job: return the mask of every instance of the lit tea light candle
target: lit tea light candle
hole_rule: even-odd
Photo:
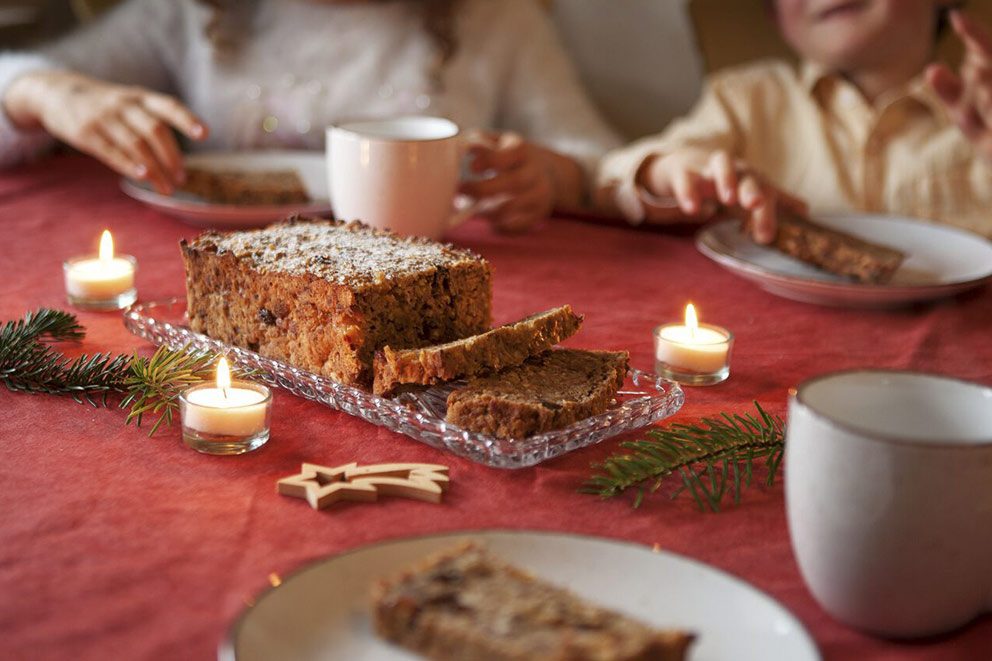
[[[101,235],[98,257],[77,257],[64,262],[63,267],[67,297],[70,304],[79,308],[95,310],[117,310],[128,306],[136,300],[135,277],[137,263],[134,257],[125,255],[115,257],[113,240],[109,231],[105,230]]]
[[[699,323],[694,305],[690,303],[686,307],[684,324],[670,324],[657,327],[654,331],[655,345],[656,370],[660,375],[688,385],[708,385],[724,381],[729,375],[729,361],[733,338],[732,334],[724,328]]]
[[[215,383],[197,385],[180,394],[180,412],[184,441],[189,446],[201,452],[211,454],[240,454],[256,449],[267,442],[269,435],[269,423],[272,399],[270,390],[263,385],[242,381],[231,381],[229,362],[223,356],[218,362]]]

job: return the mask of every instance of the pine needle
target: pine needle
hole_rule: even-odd
[[[171,425],[178,406],[178,398],[182,391],[208,378],[213,372],[212,367],[218,356],[210,352],[191,350],[187,344],[177,351],[164,347],[159,347],[151,358],[141,358],[136,355],[131,359],[129,375],[125,379],[126,396],[120,404],[121,408],[130,408],[125,424],[133,423],[140,427],[145,415],[150,414],[158,416],[148,435],[153,435],[162,424]]]
[[[621,443],[623,451],[592,467],[597,471],[580,490],[606,498],[614,497],[632,489],[637,490],[632,504],[635,508],[641,505],[646,494],[656,492],[668,483],[678,483],[672,498],[687,490],[700,510],[718,512],[729,492],[735,505],[739,504],[742,490],[751,486],[755,460],[765,458],[768,473],[765,481],[768,486],[774,482],[784,451],[783,421],[780,417],[770,415],[755,401],[756,413],[734,414],[723,413],[715,418],[704,418],[696,425],[672,424],[666,429],[656,429],[647,433],[648,439]]]
[[[26,313],[23,319],[0,324],[0,381],[11,391],[37,394],[68,395],[78,402],[98,406],[108,406],[111,394],[121,396],[120,407],[129,410],[124,424],[140,426],[146,416],[154,416],[155,420],[149,432],[150,437],[162,426],[171,425],[178,407],[178,397],[182,391],[210,376],[219,354],[192,350],[188,345],[176,350],[160,346],[151,358],[99,353],[69,359],[47,343],[63,341],[81,342],[85,336],[85,330],[71,313],[43,308],[33,313]],[[235,373],[242,378],[255,374],[238,369]]]

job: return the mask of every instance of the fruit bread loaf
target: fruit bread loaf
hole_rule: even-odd
[[[565,589],[549,584],[501,561],[476,545],[468,544],[435,555],[398,576],[380,581],[373,588],[373,615],[375,630],[384,638],[433,659],[472,661],[517,661],[540,659],[567,659],[571,661],[677,661],[683,659],[695,636],[682,630],[657,630],[629,616],[591,604]]]
[[[816,223],[801,215],[780,207],[777,213],[778,229],[772,246],[788,255],[833,274],[850,277],[860,282],[876,284],[887,282],[897,270],[905,258],[905,254],[890,247],[866,241],[846,233],[832,229]]]
[[[466,386],[454,390],[447,398],[447,421],[464,429],[504,438],[522,438],[567,426],[579,420],[604,412],[608,407],[625,380],[629,357],[627,352],[615,352],[572,349],[557,349],[530,359],[522,365],[504,370],[494,375],[475,377],[469,380]]]
[[[570,306],[566,305],[524,318],[517,322],[495,328],[478,335],[440,345],[415,349],[395,350],[388,346],[376,354],[374,362],[374,393],[387,394],[400,384],[418,384],[427,385],[498,370],[520,364],[530,357],[542,353],[578,331],[583,318],[573,313]]]
[[[194,167],[186,167],[186,181],[180,186],[180,190],[197,196],[208,202],[219,204],[246,205],[282,205],[308,202],[310,198],[298,173],[294,170],[249,171],[227,170],[216,170]]]
[[[490,327],[491,280],[489,263],[473,253],[424,239],[404,238],[354,222],[312,221],[298,218],[262,229],[222,233],[209,232],[181,245],[185,265],[189,324],[193,330],[348,384],[368,389],[372,387],[372,364],[374,353],[385,345],[407,348],[447,342],[479,333]]]

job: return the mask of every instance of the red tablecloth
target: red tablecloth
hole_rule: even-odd
[[[376,540],[483,527],[559,530],[629,540],[691,556],[739,576],[782,602],[808,627],[827,659],[978,659],[992,654],[992,618],[985,617],[952,635],[916,643],[895,643],[867,637],[836,623],[815,604],[800,578],[788,539],[782,485],[749,490],[740,506],[713,515],[698,512],[690,498],[650,500],[636,511],[625,498],[605,502],[577,492],[591,465],[616,449],[617,439],[529,469],[510,472],[481,467],[312,402],[276,392],[271,442],[256,453],[228,459],[201,455],[183,446],[175,427],[149,440],[143,430],[125,426],[121,410],[84,407],[64,398],[0,391],[0,659],[211,658],[229,623],[270,580],[315,559]],[[727,273],[697,253],[688,238],[554,220],[530,236],[494,236],[481,221],[460,228],[453,240],[483,254],[495,268],[494,319],[500,323],[568,301],[587,318],[572,346],[630,350],[634,366],[652,367],[651,329],[661,321],[678,318],[687,299],[696,302],[704,320],[731,328],[736,335],[732,378],[719,387],[687,389],[686,404],[677,419],[684,422],[725,410],[745,410],[755,398],[775,414],[784,414],[788,387],[823,371],[860,366],[922,369],[992,383],[992,290],[987,289],[932,305],[894,311],[855,311],[812,306],[778,299]],[[0,321],[42,306],[64,307],[61,260],[93,249],[101,228],[111,228],[120,249],[139,258],[139,296],[147,301],[182,293],[183,277],[177,241],[198,231],[135,203],[120,193],[116,178],[95,163],[76,157],[62,157],[19,172],[0,175]],[[296,472],[303,460],[332,466],[354,460],[449,463],[454,485],[443,506],[398,500],[321,512],[273,492],[276,479]],[[77,352],[148,350],[148,345],[126,332],[117,313],[78,313],[89,334]]]

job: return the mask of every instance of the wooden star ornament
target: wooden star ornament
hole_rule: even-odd
[[[377,502],[379,495],[393,496],[439,503],[449,484],[448,467],[442,465],[407,463],[383,464],[360,466],[355,462],[335,467],[328,467],[307,463],[303,463],[299,474],[280,479],[277,483],[277,492],[283,495],[305,499],[315,509],[322,509],[338,501]]]

